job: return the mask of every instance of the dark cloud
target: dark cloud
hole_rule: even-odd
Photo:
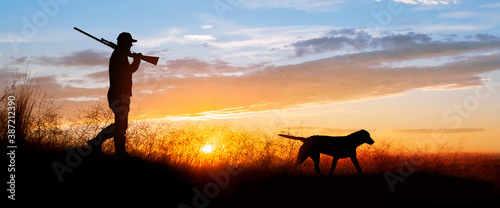
[[[104,70],[106,71],[102,71],[93,73],[86,75],[87,78],[95,81],[108,81],[109,75],[109,74],[108,70]]]
[[[27,64],[27,62],[28,58],[26,57],[20,57],[18,58],[10,57],[10,62],[11,60],[10,64],[17,65],[23,64]]]
[[[364,30],[354,29],[344,29],[340,30],[333,30],[329,32],[323,37],[299,41],[291,44],[295,50],[295,57],[302,57],[302,56],[346,49],[361,51],[364,50],[381,50],[395,54],[410,55],[415,55],[424,53],[428,56],[443,55],[448,55],[451,53],[459,53],[464,51],[477,50],[487,50],[500,48],[500,38],[498,37],[486,34],[479,34],[471,36],[465,36],[463,40],[459,40],[456,35],[448,35],[442,40],[434,40],[430,35],[411,32],[404,34],[396,34],[388,33],[378,37],[374,37]]]
[[[107,66],[110,54],[109,52],[102,51],[90,49],[86,50],[74,52],[68,55],[57,57],[42,56],[38,57],[34,57],[33,60],[37,63],[42,65],[57,66]]]
[[[37,85],[42,86],[44,91],[46,91],[49,95],[53,96],[58,99],[63,99],[77,97],[93,97],[105,95],[107,87],[101,88],[89,88],[75,87],[70,85],[66,83],[62,83],[58,81],[56,76],[55,75],[51,76],[34,77],[33,80]],[[82,80],[72,80],[71,83],[83,84],[79,82]]]
[[[301,57],[305,55],[321,53],[329,51],[333,51],[342,49],[347,48],[359,50],[360,49],[364,49],[368,47],[372,36],[364,31],[358,31],[354,29],[344,29],[340,30],[333,30],[327,33],[325,37],[317,38],[295,42],[296,43],[291,44],[295,49],[295,57]]]

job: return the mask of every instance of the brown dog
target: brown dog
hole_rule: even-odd
[[[279,136],[291,139],[302,141],[304,144],[300,147],[297,159],[294,168],[295,168],[303,162],[309,157],[315,162],[315,169],[318,174],[322,175],[319,167],[320,157],[320,153],[329,155],[333,157],[332,166],[329,174],[332,175],[337,162],[341,158],[345,158],[349,157],[360,174],[363,175],[363,173],[356,157],[356,148],[364,143],[373,144],[374,142],[366,130],[361,130],[346,136],[339,136],[335,137],[329,136],[320,136],[316,135],[307,138],[278,134]]]

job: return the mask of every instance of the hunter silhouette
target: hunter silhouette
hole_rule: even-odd
[[[137,71],[142,57],[142,53],[131,53],[130,50],[133,45],[132,43],[138,40],[133,39],[130,33],[124,32],[117,37],[117,46],[110,57],[109,66],[109,74],[110,86],[107,94],[109,107],[110,107],[114,114],[115,122],[104,129],[94,138],[89,141],[88,144],[92,151],[100,153],[102,149],[102,143],[109,138],[114,137],[115,155],[118,159],[123,159],[125,160],[133,158],[126,151],[125,142],[126,144],[126,139],[125,134],[128,127],[128,116],[130,108],[130,98],[132,95],[132,74]],[[128,56],[132,56],[133,60],[132,64],[129,63]]]

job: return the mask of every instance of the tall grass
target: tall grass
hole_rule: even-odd
[[[51,141],[51,137],[56,137],[61,133],[57,127],[60,123],[60,107],[56,105],[54,101],[48,93],[42,89],[36,81],[31,73],[25,72],[27,73],[14,72],[12,76],[15,79],[10,83],[6,83],[3,94],[0,99],[1,110],[0,121],[2,127],[0,131],[3,139],[7,134],[7,125],[8,107],[12,107],[7,104],[9,96],[14,96],[15,117],[16,145],[23,145],[27,137],[38,142],[42,142]]]
[[[309,159],[299,166],[297,170],[292,169],[302,142],[279,137],[277,133],[283,133],[281,128],[277,127],[269,128],[244,128],[225,123],[189,122],[175,122],[165,119],[156,121],[140,120],[131,121],[127,133],[127,149],[133,155],[152,162],[191,171],[196,177],[206,175],[208,170],[214,171],[223,168],[228,164],[236,164],[248,171],[263,173],[269,175],[284,174],[316,176],[313,160]],[[364,172],[368,174],[382,174],[387,171],[397,172],[404,161],[410,162],[416,172],[429,173],[480,180],[494,181],[498,172],[499,157],[492,155],[462,152],[462,146],[460,142],[455,144],[449,143],[443,144],[436,153],[430,153],[417,149],[413,149],[388,138],[377,138],[375,144],[371,145],[364,144],[358,148],[358,159]],[[72,127],[67,130],[81,129],[79,136],[72,139],[82,141],[73,143],[80,144],[96,135],[104,125],[95,124],[86,126]],[[358,175],[357,171],[349,159],[341,159],[338,163],[334,175]],[[321,169],[325,174],[329,171],[331,163],[331,156],[321,155]],[[113,154],[113,146],[110,141],[104,144],[104,150],[106,154]],[[307,136],[316,134],[316,132],[299,131],[301,132],[286,132],[294,135]],[[206,145],[210,145],[214,148],[212,153],[206,153],[201,150]],[[87,111],[96,111],[92,108]]]
[[[137,113],[131,117],[127,134],[127,148],[130,153],[145,160],[184,170],[190,174],[192,179],[201,183],[206,180],[208,171],[222,170],[227,164],[239,164],[245,171],[267,176],[279,174],[308,175],[316,175],[313,162],[309,159],[296,170],[292,170],[301,142],[287,139],[277,136],[278,133],[286,133],[299,136],[309,136],[319,133],[312,131],[285,130],[279,127],[262,128],[254,127],[237,127],[228,123],[186,122],[176,122],[165,119],[149,120],[133,119],[142,117]],[[27,74],[18,74],[15,81],[6,85],[0,101],[0,116],[2,139],[6,134],[6,98],[11,95],[16,96],[16,129],[19,133],[18,138],[31,145],[49,151],[64,151],[65,147],[83,146],[103,128],[113,122],[113,115],[107,104],[98,102],[64,118],[70,122],[63,123],[60,108],[48,94],[34,81],[33,77]],[[422,162],[414,166],[416,172],[425,172],[490,181],[496,181],[499,171],[499,157],[492,155],[461,153],[461,144],[446,144],[440,147],[438,152],[432,154],[416,149],[411,149],[390,139],[377,139],[374,145],[363,145],[358,148],[358,158],[363,171],[368,174],[379,174],[389,171],[397,172],[403,161],[417,160]],[[338,162],[334,175],[354,175],[358,174],[350,160],[344,159]],[[321,168],[325,173],[330,169],[331,157],[322,155]],[[113,155],[114,147],[111,141],[106,141],[103,146],[104,153]],[[203,152],[201,148],[210,144],[214,150],[209,153]]]

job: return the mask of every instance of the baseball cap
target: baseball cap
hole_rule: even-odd
[[[126,32],[122,32],[122,34],[121,32],[117,38],[117,40],[121,42],[121,41],[126,42],[137,42],[137,40],[133,39],[130,33]]]

